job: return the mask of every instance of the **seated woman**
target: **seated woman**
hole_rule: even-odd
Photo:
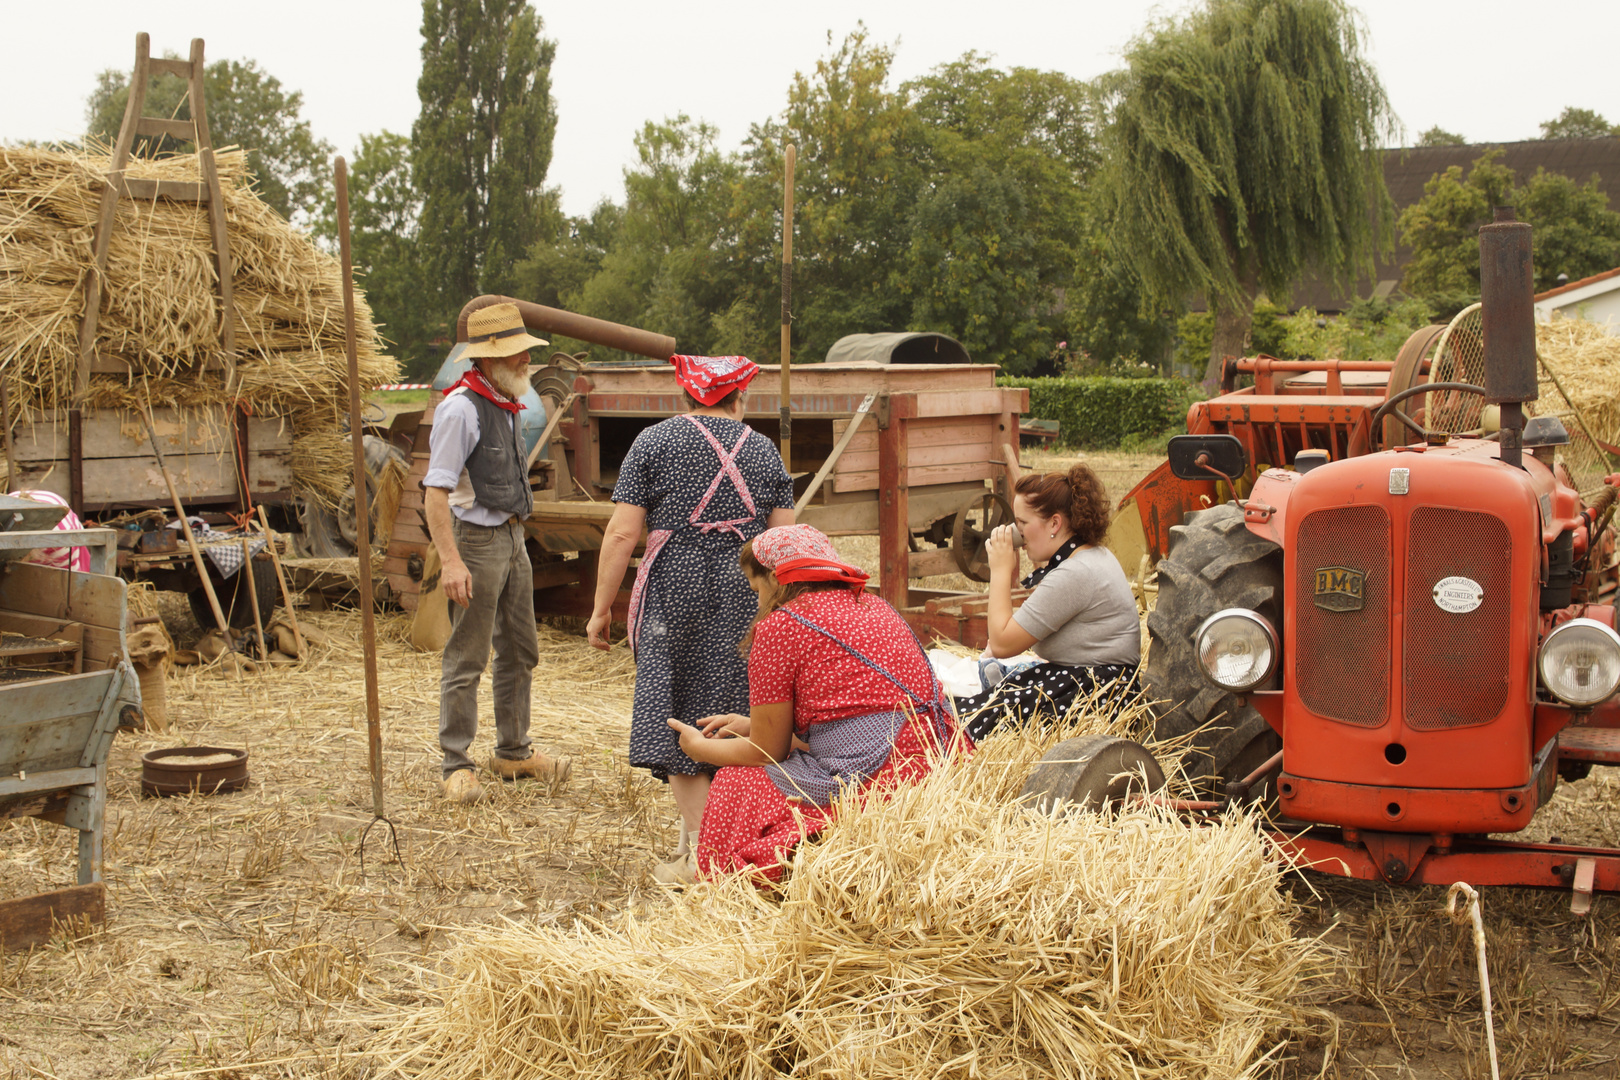
[[[759,615],[743,645],[748,661],[750,716],[716,714],[693,726],[671,719],[683,751],[695,760],[719,766],[706,800],[695,860],[656,876],[667,884],[748,871],[767,881],[781,880],[783,855],[831,821],[834,802],[842,789],[876,790],[923,777],[950,745],[956,730],[947,699],[912,631],[888,603],[863,591],[868,574],[841,562],[826,536],[808,525],[771,528],[741,548],[739,560],[751,586],[759,593]]]
[[[979,743],[1009,714],[1022,726],[1037,712],[1061,718],[1076,699],[1110,683],[1130,689],[1140,660],[1140,622],[1130,585],[1115,556],[1102,545],[1111,515],[1103,485],[1087,465],[1077,463],[1065,473],[1024,474],[1014,482],[1014,524],[996,528],[986,544],[990,567],[987,657],[1008,658],[1032,649],[1043,662],[1013,672],[977,696],[955,699],[968,735]],[[1035,590],[1015,612],[1011,593],[1019,562],[1013,530],[1017,529],[1036,568],[1021,584]]]

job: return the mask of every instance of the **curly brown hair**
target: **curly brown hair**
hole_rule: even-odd
[[[1097,545],[1103,541],[1112,517],[1112,512],[1104,486],[1093,470],[1083,463],[1077,463],[1064,473],[1025,473],[1014,486],[1015,493],[1023,496],[1032,510],[1043,517],[1062,516],[1082,544]]]
[[[750,649],[756,628],[774,612],[806,594],[824,591],[848,590],[851,586],[847,582],[833,581],[802,581],[784,584],[778,583],[773,587],[767,586],[768,591],[761,591],[759,612],[739,644],[739,652],[746,657]],[[739,552],[739,563],[745,573],[756,577],[769,578],[770,571],[755,557],[751,542],[742,545]]]

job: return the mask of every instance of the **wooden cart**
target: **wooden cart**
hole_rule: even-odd
[[[801,520],[833,535],[878,534],[882,561],[876,590],[915,626],[972,645],[984,644],[983,605],[976,595],[913,588],[915,579],[961,572],[984,578],[983,535],[1007,515],[1005,447],[1017,445],[1019,416],[1027,406],[1027,390],[996,387],[994,365],[829,363],[795,366],[792,373],[793,461]],[[639,431],[684,409],[671,365],[651,362],[586,365],[579,370],[564,410],[547,428],[549,458],[535,465],[536,505],[526,527],[540,555],[535,564],[536,607],[541,614],[589,616],[596,587],[597,550],[612,510],[611,493],[620,464]],[[383,570],[401,605],[414,609],[428,539],[419,482],[426,470],[431,408],[417,430],[412,469]],[[775,442],[779,435],[779,368],[765,366],[748,397],[747,423]],[[621,620],[628,609],[629,577],[614,610]]]
[[[22,519],[35,509],[10,509],[21,500],[0,500],[0,611],[0,818],[35,816],[78,831],[78,886],[0,902],[0,951],[26,948],[49,939],[54,924],[77,918],[97,923],[104,917],[104,890],[100,877],[108,752],[118,727],[139,725],[140,685],[125,656],[125,582],[110,573],[116,537],[112,530],[48,531],[50,525]],[[78,544],[94,546],[93,573],[80,573],[19,561],[27,549]],[[60,520],[61,509],[35,505]]]

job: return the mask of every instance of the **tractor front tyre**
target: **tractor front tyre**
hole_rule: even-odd
[[[1280,630],[1283,625],[1283,552],[1278,545],[1247,530],[1242,508],[1228,503],[1189,515],[1186,523],[1170,528],[1169,552],[1158,564],[1159,591],[1156,607],[1148,618],[1150,646],[1142,677],[1155,712],[1155,741],[1192,736],[1183,763],[1187,776],[1209,794],[1223,795],[1225,781],[1242,780],[1281,749],[1281,739],[1254,708],[1206,682],[1195,652],[1194,634],[1202,622],[1220,609],[1241,608],[1258,612]],[[1265,782],[1256,785],[1250,796],[1266,798]]]

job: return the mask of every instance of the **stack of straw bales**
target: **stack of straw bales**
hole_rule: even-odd
[[[1559,384],[1591,428],[1594,436],[1608,442],[1620,441],[1620,335],[1609,333],[1602,325],[1586,320],[1557,317],[1550,322],[1536,325],[1538,355],[1557,376]],[[1550,388],[1543,386],[1543,397],[1548,396]]]
[[[849,813],[819,841],[798,850],[780,896],[764,896],[742,879],[706,885],[606,924],[570,929],[518,925],[466,934],[448,952],[436,1003],[402,1018],[371,1044],[378,1075],[496,1080],[665,1076],[900,1078],[931,1077],[1201,1078],[1245,1076],[1317,1015],[1299,1003],[1323,956],[1319,945],[1292,936],[1289,899],[1256,821],[1235,815],[1211,827],[1190,827],[1159,809],[1043,817],[1012,800],[1039,749],[1013,737],[990,741],[972,761],[942,769],[888,802]]]
[[[340,266],[254,196],[240,150],[218,154],[233,269],[238,387],[228,394],[220,371],[202,368],[222,355],[217,284],[206,205],[168,200],[118,200],[96,348],[133,364],[130,376],[94,375],[84,397],[74,396],[78,343],[100,198],[110,160],[105,155],[0,147],[0,368],[14,404],[27,418],[65,407],[128,409],[148,404],[193,409],[216,408],[240,397],[257,415],[284,415],[294,431],[293,471],[302,493],[334,505],[347,486],[348,452],[342,430],[348,398]],[[363,388],[397,379],[397,365],[381,352],[382,343],[363,297],[357,297],[357,342]],[[131,160],[128,176],[195,182],[202,177],[195,154],[152,161]]]

